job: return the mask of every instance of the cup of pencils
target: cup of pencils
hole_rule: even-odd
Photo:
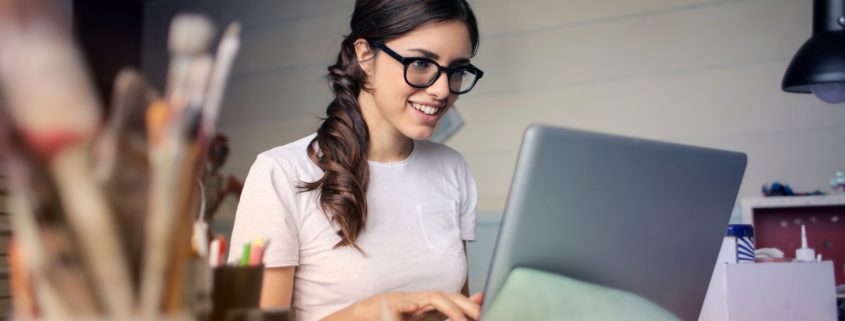
[[[264,266],[259,264],[252,266],[241,266],[225,265],[217,267],[213,271],[212,310],[211,321],[222,321],[232,319],[231,315],[242,314],[246,311],[258,309],[261,292],[261,286],[263,279],[263,272]]]
[[[211,321],[220,321],[231,320],[240,315],[245,315],[253,312],[258,313],[264,267],[262,263],[264,251],[268,243],[265,239],[257,239],[252,242],[243,244],[242,256],[228,265],[216,265],[212,261],[213,274],[212,307]]]

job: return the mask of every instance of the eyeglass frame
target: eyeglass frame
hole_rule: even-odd
[[[409,86],[420,89],[427,88],[434,84],[439,79],[441,74],[445,72],[447,76],[447,84],[452,74],[456,73],[460,69],[472,70],[476,76],[472,85],[466,90],[461,92],[452,90],[451,86],[448,86],[450,93],[457,94],[464,94],[472,90],[477,83],[482,77],[484,73],[481,69],[471,64],[463,65],[457,68],[447,67],[442,66],[432,59],[424,57],[405,57],[386,46],[386,44],[382,41],[367,40],[371,43],[370,44],[383,51],[403,65],[404,69],[403,77],[405,81]],[[408,79],[408,69],[411,63],[421,60],[433,63],[437,68],[437,73],[424,85],[416,85],[411,83]]]

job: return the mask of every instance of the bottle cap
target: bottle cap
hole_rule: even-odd
[[[753,226],[746,224],[731,224],[727,226],[725,233],[726,236],[742,237],[746,236],[750,237],[753,236]]]

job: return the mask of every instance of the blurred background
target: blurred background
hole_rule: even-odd
[[[482,44],[473,62],[487,73],[476,89],[456,102],[466,125],[446,142],[467,157],[479,185],[479,210],[496,212],[504,206],[521,136],[528,123],[536,122],[748,152],[750,164],[740,196],[759,196],[761,185],[776,180],[788,181],[796,191],[823,189],[836,171],[845,168],[845,150],[839,142],[845,135],[845,106],[830,105],[807,95],[786,94],[780,90],[780,81],[791,57],[811,33],[811,1],[773,0],[528,0],[524,1],[488,0],[471,2],[480,22]],[[177,11],[200,11],[223,23],[238,19],[244,24],[243,49],[236,63],[220,121],[220,131],[230,136],[232,149],[228,169],[243,177],[258,152],[311,134],[331,97],[324,78],[328,64],[334,60],[354,5],[350,0],[288,1],[274,0],[160,0],[142,2],[141,65],[150,80],[164,80],[168,23]]]

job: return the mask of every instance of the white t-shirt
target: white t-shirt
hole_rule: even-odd
[[[240,257],[243,244],[257,237],[270,239],[264,258],[265,267],[296,266],[292,305],[299,321],[318,320],[351,304],[377,294],[396,291],[414,291],[437,290],[458,293],[466,280],[467,266],[462,240],[475,240],[477,190],[474,180],[465,161],[459,153],[443,145],[426,141],[415,141],[411,155],[403,161],[391,163],[369,162],[370,174],[367,196],[368,213],[365,228],[356,240],[364,255],[352,247],[333,248],[341,239],[336,233],[339,229],[331,223],[318,204],[317,191],[301,192],[296,187],[299,183],[316,181],[324,173],[306,156],[307,146],[314,134],[292,143],[266,151],[258,155],[247,176],[236,214],[229,256],[231,262]]]

